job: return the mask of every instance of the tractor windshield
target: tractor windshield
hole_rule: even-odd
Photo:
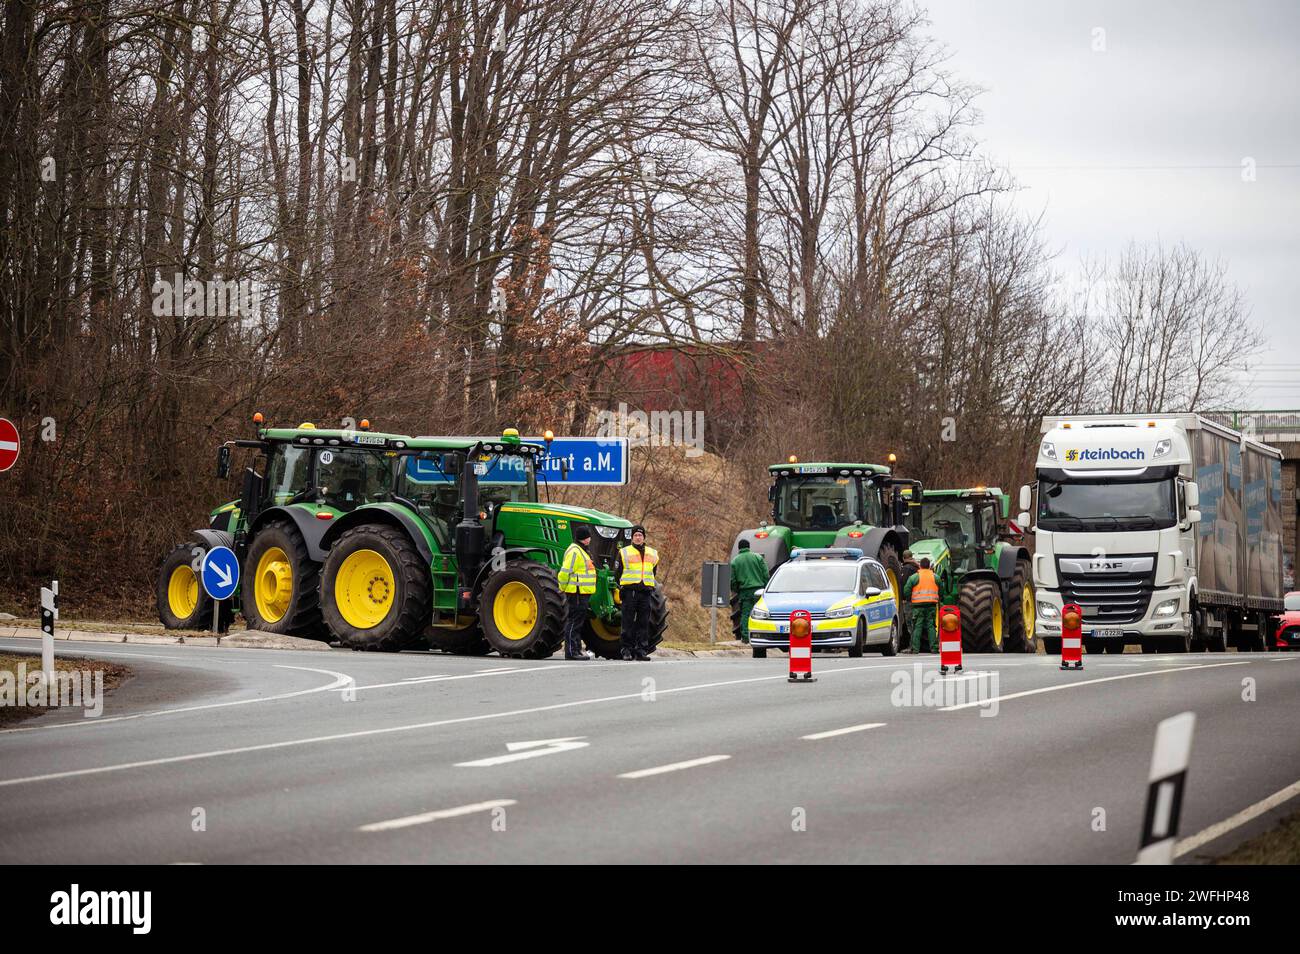
[[[859,484],[856,478],[825,475],[781,477],[777,482],[774,513],[776,523],[798,530],[834,530],[867,517],[862,504]]]
[[[533,458],[529,455],[503,453],[481,455],[475,465],[475,472],[478,477],[480,504],[491,503],[497,506],[506,502],[537,502],[536,481]]]
[[[997,536],[996,515],[994,502],[963,499],[938,502],[922,502],[920,535],[923,539],[941,539],[948,547],[954,567],[967,570],[976,569],[980,562],[978,548],[992,545]]]
[[[315,482],[323,502],[340,510],[349,511],[361,505],[385,499],[392,486],[392,462],[385,452],[358,448],[335,448],[317,451],[316,474]]]

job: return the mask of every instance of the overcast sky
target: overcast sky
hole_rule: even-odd
[[[1244,289],[1269,346],[1247,378],[1247,405],[1259,409],[1300,409],[1300,91],[1300,3],[1295,0],[1222,0],[1215,2],[1064,0],[919,0],[929,14],[933,36],[950,47],[952,72],[985,88],[978,101],[984,119],[979,133],[987,154],[1012,172],[1024,189],[1016,199],[1026,211],[1045,211],[1045,228],[1063,271],[1073,270],[1082,256],[1116,255],[1129,240],[1186,243],[1227,263],[1231,279]],[[1244,157],[1256,160],[1256,182],[1242,181]],[[1101,38],[1105,51],[1092,49]]]

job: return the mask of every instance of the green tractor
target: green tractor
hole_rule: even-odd
[[[1010,498],[998,488],[978,487],[954,490],[924,490],[917,505],[915,495],[909,501],[910,549],[916,561],[928,556],[939,584],[941,604],[957,605],[961,609],[963,651],[971,652],[1035,652],[1035,607],[1031,559],[1027,549],[1004,539],[1001,528],[1009,517]]]
[[[158,584],[159,615],[170,628],[207,628],[213,607],[197,582],[197,567],[206,548],[231,545],[242,562],[241,607],[250,628],[336,640],[356,650],[398,651],[428,639],[434,646],[456,654],[479,655],[495,650],[508,657],[548,657],[562,642],[564,613],[556,574],[576,521],[593,527],[592,553],[598,568],[597,592],[591,597],[584,636],[589,648],[606,659],[619,656],[621,626],[618,547],[629,539],[631,522],[599,511],[538,502],[537,471],[547,452],[543,445],[522,442],[512,429],[499,438],[422,438],[348,430],[327,431],[308,424],[288,429],[258,428],[256,440],[229,442],[219,453],[218,476],[228,476],[231,445],[259,450],[265,463],[245,469],[242,497],[214,511],[210,528],[194,532],[195,542],[178,546],[164,562]],[[667,625],[667,605],[660,590],[652,601],[651,646],[659,644]]]
[[[563,643],[564,608],[556,575],[576,522],[592,528],[591,554],[597,566],[597,589],[590,599],[584,634],[586,646],[604,659],[620,656],[619,546],[630,542],[631,522],[597,510],[539,502],[536,476],[548,453],[544,445],[524,442],[512,428],[499,438],[407,438],[395,451],[389,498],[359,507],[331,524],[321,541],[328,553],[322,569],[320,592],[325,619],[336,639],[357,649],[396,650],[415,643],[427,629],[432,645],[457,654],[481,654],[492,650],[512,658],[544,658]],[[661,588],[652,599],[651,649],[660,642],[666,629],[668,609]]]
[[[763,555],[771,572],[788,559],[793,549],[811,547],[855,547],[882,563],[896,602],[901,604],[902,574],[901,552],[908,547],[907,506],[906,493],[921,494],[921,482],[892,476],[889,466],[859,463],[801,463],[792,456],[787,463],[769,466],[771,516],[754,529],[742,530],[734,540],[731,552],[734,558],[741,540],[748,540],[752,550]],[[733,633],[739,639],[741,623],[738,599],[731,599]]]
[[[162,562],[157,585],[157,607],[160,619],[168,629],[206,629],[212,626],[213,603],[199,584],[198,570],[205,551],[219,545],[232,548],[242,563],[239,606],[250,629],[328,640],[331,636],[323,620],[319,599],[320,571],[326,555],[320,541],[330,522],[383,494],[392,465],[386,448],[404,443],[404,436],[368,432],[369,424],[363,421],[359,430],[321,430],[307,422],[296,428],[262,428],[262,414],[254,415],[255,438],[227,442],[218,451],[217,477],[229,478],[232,447],[253,449],[263,457],[261,465],[245,468],[240,498],[212,510],[208,528],[193,531],[192,541],[178,545]],[[226,629],[233,615],[233,600],[223,605],[219,628]]]

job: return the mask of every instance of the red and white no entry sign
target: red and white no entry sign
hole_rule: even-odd
[[[15,463],[18,457],[21,443],[18,431],[14,424],[6,418],[0,418],[0,472],[4,472],[10,469]]]

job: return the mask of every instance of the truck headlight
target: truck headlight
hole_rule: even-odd
[[[1153,458],[1158,458],[1170,452],[1172,444],[1171,439],[1161,439],[1155,446],[1153,454]]]
[[[1053,443],[1048,441],[1043,441],[1041,447],[1042,456],[1053,460],[1057,459],[1056,451]]]
[[[1169,617],[1177,614],[1179,609],[1179,599],[1174,599],[1166,600],[1157,605],[1153,614],[1154,617]]]
[[[1060,618],[1060,609],[1053,604],[1039,601],[1037,604],[1037,614],[1040,618],[1053,620]]]
[[[621,528],[609,527],[595,525],[594,528],[597,533],[604,538],[609,539],[616,539],[622,531]]]
[[[755,606],[751,609],[750,616],[751,619],[766,620],[770,619],[770,615],[767,609],[760,604]]]
[[[831,619],[846,618],[854,615],[855,611],[854,606],[847,606],[828,610],[825,613],[826,618]]]

